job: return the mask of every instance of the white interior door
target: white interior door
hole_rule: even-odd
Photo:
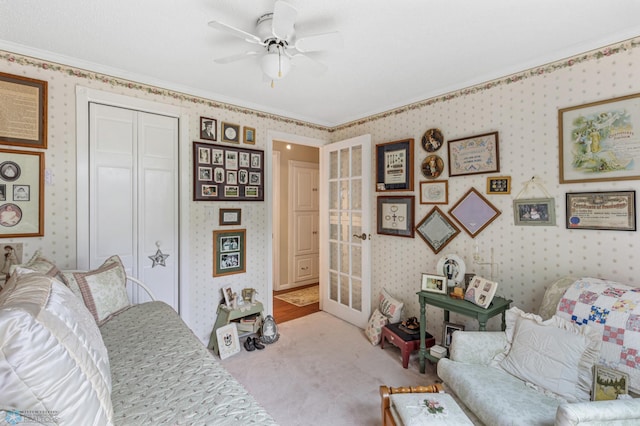
[[[170,117],[123,108],[90,103],[89,124],[89,268],[99,267],[110,255],[119,254],[129,274],[144,281],[152,290],[156,299],[164,301],[177,310],[179,305],[178,270],[178,205],[178,119]],[[164,259],[165,267],[158,264],[154,267],[151,258],[159,250],[168,257]],[[131,294],[135,302],[146,301],[146,294]]]
[[[320,235],[327,238],[322,238],[320,278],[321,309],[364,329],[369,318],[371,305],[371,255],[370,234],[371,210],[370,203],[371,173],[371,135],[364,135],[358,137],[327,145],[321,148],[321,182],[328,182],[328,185],[321,185],[320,210]]]

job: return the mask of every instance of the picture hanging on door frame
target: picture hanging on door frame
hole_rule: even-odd
[[[235,146],[218,145],[193,141],[194,178],[193,201],[264,201],[264,151]]]

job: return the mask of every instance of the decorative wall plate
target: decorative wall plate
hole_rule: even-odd
[[[433,128],[426,131],[422,138],[422,145],[425,150],[429,152],[434,152],[440,149],[444,143],[444,138],[442,133],[438,128]]]
[[[451,281],[453,281],[454,285],[458,285],[464,281],[466,269],[465,262],[458,256],[454,254],[447,254],[440,259],[437,264],[437,274],[446,276],[449,281],[449,285],[452,286]]]
[[[421,168],[422,173],[425,178],[430,179],[437,179],[442,173],[444,169],[444,162],[440,156],[434,155],[430,155],[425,158],[422,163]]]

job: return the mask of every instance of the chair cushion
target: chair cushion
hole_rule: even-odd
[[[395,323],[400,322],[401,318],[402,311],[404,303],[399,301],[393,297],[384,289],[382,289],[379,296],[379,311],[388,318],[390,323]]]
[[[3,408],[21,411],[40,411],[55,413],[60,425],[94,425],[113,424],[113,409],[111,403],[111,378],[108,355],[95,321],[80,300],[65,286],[56,280],[38,273],[28,273],[24,271],[12,275],[5,289],[0,292],[0,384]]]

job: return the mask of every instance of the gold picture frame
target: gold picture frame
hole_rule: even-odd
[[[498,176],[496,177],[488,177],[486,183],[486,193],[492,195],[506,195],[511,193],[511,176]]]
[[[226,122],[222,122],[221,127],[221,141],[238,144],[240,143],[240,126],[238,125]]]
[[[256,129],[254,128],[245,126],[243,129],[243,140],[244,144],[248,144],[255,145],[256,141]]]
[[[246,272],[246,229],[234,229],[232,230],[219,230],[213,231],[213,277],[222,276]]]
[[[40,152],[0,149],[0,214],[0,238],[35,237],[44,236],[44,153]]]

